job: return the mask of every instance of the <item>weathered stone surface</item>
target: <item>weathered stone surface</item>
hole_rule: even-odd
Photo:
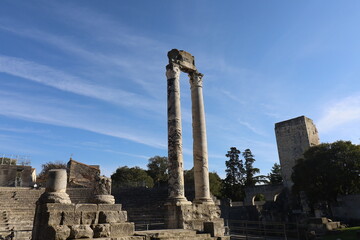
[[[79,223],[87,225],[93,224],[96,224],[98,221],[98,217],[97,212],[93,212],[83,211],[85,212],[81,212],[81,222]]]
[[[93,200],[95,203],[104,204],[113,204],[115,203],[115,199],[114,196],[110,195],[95,195]]]
[[[74,225],[70,226],[71,231],[70,236],[70,237],[74,239],[83,238],[92,238],[94,234],[92,229],[91,229],[90,225]]]
[[[196,71],[195,62],[194,57],[189,53],[183,50],[172,49],[172,50],[168,52],[168,57],[170,65],[171,63],[178,64],[181,68],[182,71],[187,72]]]
[[[94,234],[94,238],[106,237],[110,237],[110,225],[108,224],[96,224],[91,226],[93,230]]]
[[[69,185],[72,186],[76,187],[77,186],[81,186],[89,188],[94,188],[94,183],[96,183],[96,177],[100,174],[100,170],[99,166],[89,165],[70,159],[70,160],[67,164],[67,166],[69,174]]]
[[[169,200],[176,204],[180,202],[187,202],[184,192],[183,160],[182,145],[182,134],[181,117],[180,94],[180,70],[178,66],[174,64],[170,64],[166,66],[167,88],[167,95],[168,117],[168,156],[169,164],[168,168],[169,174]]]
[[[204,232],[209,233],[210,233],[212,237],[217,236],[224,236],[225,231],[223,219],[219,220],[221,219],[209,222],[204,222]]]
[[[67,180],[67,174],[66,169],[51,169],[50,171],[49,169],[48,175],[46,189],[47,192],[66,192]]]
[[[122,205],[120,204],[97,204],[98,208],[97,210],[100,211],[121,211],[122,209]]]
[[[54,226],[62,224],[62,212],[47,212],[47,213],[43,215],[42,222],[44,224],[46,224]],[[48,218],[46,217],[47,215],[48,217]]]
[[[76,204],[75,207],[75,211],[89,211],[96,212],[98,208],[97,204]]]
[[[41,196],[39,200],[40,203],[56,203],[67,204],[71,204],[71,201],[67,193],[65,192],[44,192]]]
[[[44,209],[46,209],[48,211],[60,211],[58,212],[65,211],[74,211],[75,208],[75,204],[70,204],[54,203],[46,203],[48,204],[44,205]]]
[[[115,237],[130,236],[134,234],[134,223],[131,223],[127,222],[125,223],[111,223],[110,226],[111,237]]]
[[[124,211],[102,211],[100,212],[99,213],[99,224],[102,223],[116,223],[125,222],[127,219],[127,213]]]
[[[292,170],[295,165],[296,160],[303,157],[303,154],[309,147],[317,145],[320,143],[317,130],[312,120],[304,116],[301,116],[296,118],[276,123],[275,128],[276,138],[281,168],[284,186],[290,189],[293,184],[291,178]]]
[[[58,240],[65,240],[69,238],[70,234],[70,228],[67,226],[50,226],[42,230],[41,235],[41,239],[45,240],[49,239]]]
[[[63,212],[62,215],[62,225],[76,225],[81,223],[81,212]]]

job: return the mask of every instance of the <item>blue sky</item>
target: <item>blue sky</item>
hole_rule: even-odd
[[[250,148],[256,157],[255,167],[261,168],[261,174],[267,174],[278,159],[274,128],[276,122],[304,115],[314,120],[322,142],[331,142],[341,139],[360,144],[360,1],[311,1],[221,1],[84,1],[24,1],[2,0],[0,10],[0,154],[30,155],[32,164],[39,173],[41,164],[50,161],[68,161],[71,155],[76,160],[89,164],[100,164],[103,174],[110,175],[119,166],[139,166],[145,168],[149,158],[156,155],[167,156],[166,77],[167,52],[173,48],[186,50],[195,56],[198,70],[205,75],[203,89],[206,114],[210,170],[224,176],[226,153],[233,145],[241,150]],[[185,168],[189,170],[192,166],[191,105],[188,76],[181,74],[181,86],[184,156]]]

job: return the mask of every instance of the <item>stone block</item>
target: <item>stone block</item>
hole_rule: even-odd
[[[102,211],[100,212],[99,213],[99,218],[98,222],[99,224],[104,223],[118,223],[125,222],[127,219],[127,215],[126,211]]]
[[[42,220],[45,221],[41,224],[48,225],[52,226],[61,225],[62,216],[62,212],[49,212],[47,213],[48,217],[49,218],[43,217]]]
[[[93,230],[91,229],[90,225],[74,225],[70,226],[71,231],[70,234],[70,238],[76,239],[81,238],[92,238],[94,234]]]
[[[142,236],[126,236],[124,237],[119,237],[111,238],[111,240],[147,240],[147,238]]]
[[[69,238],[71,232],[69,227],[67,226],[48,226],[48,227],[41,231],[40,236],[41,236],[40,239],[48,240],[46,239],[61,240],[65,240]]]
[[[96,224],[91,226],[93,230],[94,234],[94,238],[97,238],[110,237],[110,225],[108,224]]]
[[[75,204],[70,204],[54,203],[48,203],[45,205],[45,209],[51,212],[56,211],[60,212],[65,211],[69,212],[74,211],[75,207]]]
[[[204,232],[209,233],[212,237],[217,236],[224,236],[224,226],[223,219],[219,219],[219,220],[208,222],[204,222]]]
[[[111,223],[110,226],[111,237],[117,237],[130,236],[134,234],[134,223]]]
[[[122,209],[122,205],[120,204],[98,204],[98,209],[96,210],[101,211],[121,211]]]
[[[63,212],[62,220],[61,224],[64,225],[76,225],[80,224],[81,220],[81,212]]]
[[[76,204],[75,207],[75,211],[87,211],[96,212],[98,207],[96,204]]]
[[[96,224],[98,221],[98,215],[96,211],[94,212],[87,211],[83,211],[82,213],[81,211],[81,224],[89,225],[92,224]]]

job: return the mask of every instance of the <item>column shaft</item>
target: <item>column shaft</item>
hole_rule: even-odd
[[[197,72],[189,73],[190,79],[191,88],[192,108],[192,114],[193,136],[193,147],[194,169],[195,193],[195,198],[194,202],[205,203],[213,203],[213,202],[210,196],[209,175],[208,168],[208,162],[207,141],[206,130],[205,115],[203,98],[202,87],[202,77],[203,75]]]
[[[173,64],[169,64],[166,68],[167,84],[167,91],[168,113],[168,153],[169,169],[168,167],[169,175],[169,200],[177,202],[183,202],[187,201],[185,197],[184,190],[183,159],[182,148],[182,134],[181,117],[180,94],[180,68]]]

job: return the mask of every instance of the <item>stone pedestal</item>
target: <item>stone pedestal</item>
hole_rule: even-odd
[[[38,208],[36,214],[36,221],[34,222],[34,226],[32,240],[58,240],[77,239],[89,238],[91,239],[102,238],[116,239],[122,237],[123,239],[134,234],[134,224],[127,221],[127,212],[121,210],[121,205],[117,204],[71,204],[49,203],[45,203]]]
[[[166,224],[167,222],[166,228],[171,229],[182,229],[195,230],[199,232],[209,233],[213,237],[223,237],[220,239],[227,239],[224,235],[225,231],[224,224],[224,220],[220,216],[220,209],[216,204],[192,203],[194,204],[180,205],[166,205],[167,209]]]

